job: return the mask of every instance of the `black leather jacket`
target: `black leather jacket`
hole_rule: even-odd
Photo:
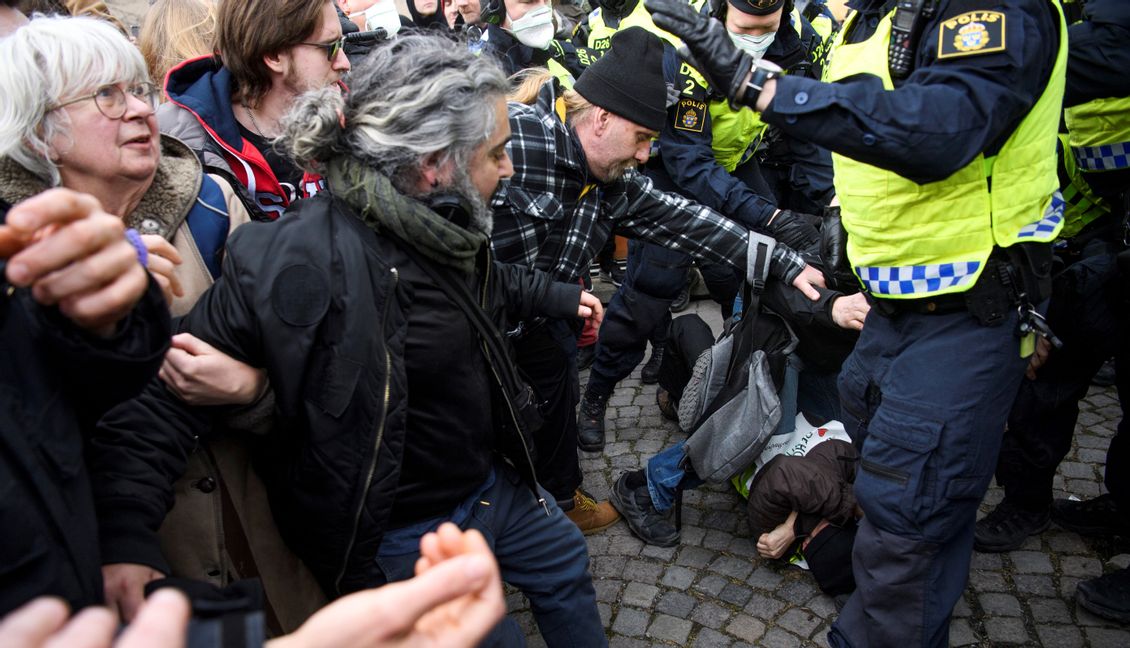
[[[306,562],[331,597],[373,585],[379,573],[374,562],[397,485],[404,442],[407,393],[403,352],[410,335],[407,313],[414,307],[411,287],[400,280],[401,268],[413,262],[395,242],[370,230],[342,201],[324,194],[298,203],[275,223],[252,223],[239,229],[229,241],[223,276],[184,319],[181,328],[251,365],[266,368],[276,399],[276,426],[257,448],[255,464],[269,491],[274,516],[285,541]],[[105,517],[115,519],[119,537],[103,540],[138,543],[139,552],[157,546],[151,537],[171,502],[170,485],[183,468],[183,456],[211,423],[204,410],[185,407],[157,383],[139,398],[100,422],[100,464],[113,479],[99,489]],[[505,330],[506,322],[537,315],[575,316],[579,287],[552,283],[545,274],[494,262],[487,273],[486,302],[491,319]],[[121,454],[149,453],[149,471],[124,473],[109,467],[129,464]],[[458,310],[436,317],[465,317]],[[513,457],[520,470],[528,458]]]

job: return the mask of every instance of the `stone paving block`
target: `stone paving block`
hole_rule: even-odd
[[[661,584],[678,589],[687,589],[695,580],[695,572],[684,567],[679,567],[676,564],[675,567],[670,567],[660,580]]]
[[[1057,532],[1048,532],[1042,535],[1045,541],[1052,551],[1059,555],[1068,554],[1079,554],[1088,553],[1090,549],[1082,538],[1076,533],[1064,531]]]
[[[1023,614],[1020,603],[1016,597],[1010,594],[994,593],[986,593],[979,596],[979,601],[984,612],[992,616],[1017,617],[1021,617]]]
[[[693,626],[691,621],[662,614],[658,614],[647,630],[647,637],[660,639],[681,645],[685,644]]]
[[[691,568],[698,569],[706,567],[717,554],[713,551],[699,547],[691,546],[681,548],[675,563],[684,566]]]
[[[624,561],[622,557],[614,556],[596,556],[591,558],[590,563],[590,570],[593,576],[597,578],[621,578],[624,567]]]
[[[1124,569],[1130,566],[1130,554],[1119,554],[1110,558],[1108,564],[1115,569]]]
[[[704,539],[701,544],[705,547],[710,549],[719,550],[725,549],[733,539],[732,533],[712,529],[708,529]]]
[[[720,556],[710,564],[709,569],[733,579],[744,580],[753,570],[753,566],[748,560],[727,556]]]
[[[633,535],[622,535],[624,536],[614,537],[609,546],[608,551],[609,555],[622,556],[638,556],[643,547],[644,543]]]
[[[1102,489],[1099,483],[1085,479],[1067,479],[1065,489],[1070,493],[1082,499],[1088,499],[1096,497],[1102,493]]]
[[[728,583],[719,595],[720,600],[731,605],[739,607],[745,605],[752,595],[752,590],[746,586],[733,583]]]
[[[603,627],[607,629],[610,627],[613,614],[612,611],[612,607],[608,603],[598,602],[597,607]]]
[[[759,619],[768,620],[772,620],[786,605],[785,603],[776,598],[757,593],[754,593],[743,610],[748,614]]]
[[[821,624],[822,620],[818,617],[810,612],[800,608],[794,608],[787,611],[777,619],[777,625],[784,628],[789,631],[801,636],[808,637]]]
[[[1013,551],[1008,554],[1014,568],[1018,573],[1037,574],[1049,574],[1053,572],[1053,568],[1048,554],[1035,551]]]
[[[695,584],[694,589],[700,591],[713,598],[717,598],[718,596],[728,583],[726,578],[716,574],[708,574],[702,578]]]
[[[696,623],[709,628],[716,629],[721,629],[732,614],[731,611],[711,601],[705,601],[696,607],[690,618]]]
[[[996,553],[985,553],[974,551],[972,555],[971,566],[971,570],[987,570],[991,571],[1000,569],[1003,564],[1003,558],[1002,554]]]
[[[973,595],[971,591],[967,590],[966,594],[961,598],[957,602],[951,615],[956,618],[963,618],[971,616],[972,612],[967,597]]]
[[[1027,596],[1057,596],[1057,590],[1052,575],[1042,574],[1017,574],[1012,577],[1015,590]]]
[[[1102,563],[1096,558],[1084,556],[1068,556],[1060,558],[1060,567],[1063,573],[1082,578],[1089,578],[1099,576],[1103,574]]]
[[[642,636],[646,632],[651,615],[644,610],[625,607],[621,607],[612,624],[612,632],[628,636]]]
[[[653,585],[646,584],[635,582],[629,582],[625,588],[621,598],[621,602],[626,605],[637,607],[645,609],[650,609],[659,593],[659,588]]]
[[[1075,442],[1079,447],[1095,448],[1105,450],[1109,445],[1109,439],[1087,433],[1083,433],[1075,435]]]
[[[704,628],[697,634],[692,645],[695,648],[726,648],[732,645],[733,641],[731,638],[715,630],[708,628]]]
[[[594,579],[594,587],[596,591],[596,600],[609,603],[616,602],[620,599],[620,593],[624,586],[623,582],[617,579]]]
[[[628,561],[623,570],[623,578],[627,580],[650,584],[657,583],[663,571],[664,565],[646,560],[634,559]]]
[[[1044,624],[1053,623],[1072,623],[1072,619],[1070,611],[1066,603],[1060,599],[1056,598],[1043,598],[1041,599],[1031,599],[1027,601],[1033,619],[1038,623]]]
[[[982,571],[972,571],[969,577],[969,586],[978,591],[994,591],[998,592],[1007,591],[1009,587],[1001,573],[996,572]]]
[[[675,554],[678,549],[677,547],[658,547],[651,545],[645,545],[640,554],[641,556],[657,560],[665,564],[670,563]]]
[[[1127,634],[1125,629],[1114,628],[1086,627],[1084,632],[1091,648],[1124,648],[1128,645],[1127,640]]]
[[[794,648],[802,643],[802,639],[779,628],[774,628],[769,630],[757,644],[766,648]]]
[[[776,589],[783,580],[781,575],[766,566],[760,566],[755,569],[747,579],[747,583],[757,589],[772,591]]]
[[[701,545],[706,533],[706,529],[688,524],[684,516],[684,524],[680,532],[682,541],[684,545]]]
[[[725,628],[727,633],[744,641],[752,643],[757,642],[764,635],[766,628],[765,623],[758,619],[745,614],[737,614]]]
[[[665,592],[659,599],[655,607],[655,611],[682,618],[689,618],[698,602],[693,596],[680,592]]]
[[[1084,644],[1083,634],[1079,628],[1071,625],[1057,625],[1037,624],[1036,633],[1041,644],[1049,648],[1081,648]],[[1125,641],[1125,634],[1122,639]]]
[[[809,600],[805,607],[822,619],[833,620],[837,615],[834,599],[821,593]]]
[[[967,620],[961,619],[952,619],[950,625],[950,646],[965,646],[974,644],[978,641],[973,631]]]
[[[1065,461],[1060,463],[1058,469],[1061,474],[1068,478],[1087,479],[1094,479],[1096,476],[1094,465],[1071,461]]]
[[[795,605],[799,605],[809,600],[817,590],[814,584],[805,580],[795,580],[785,584],[778,590],[777,595],[783,600]]]
[[[1016,618],[988,617],[984,624],[987,637],[992,644],[1030,644],[1030,639],[1022,619]]]
[[[617,635],[613,635],[609,642],[610,648],[646,648],[650,645],[646,641],[638,639]]]

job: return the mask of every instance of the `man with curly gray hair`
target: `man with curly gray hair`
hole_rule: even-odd
[[[602,646],[606,641],[596,605],[584,538],[538,483],[531,454],[529,390],[519,382],[502,333],[512,321],[537,316],[600,319],[600,302],[574,284],[553,282],[545,273],[492,261],[488,245],[491,223],[487,200],[513,169],[506,148],[510,132],[504,95],[508,84],[496,64],[443,36],[405,35],[376,49],[352,76],[348,96],[329,88],[302,96],[283,123],[282,145],[300,165],[325,177],[331,192],[298,202],[278,222],[245,225],[230,239],[223,277],[183,320],[185,330],[267,372],[277,398],[276,425],[256,455],[281,533],[331,597],[413,576],[421,536],[444,521],[481,530],[496,553],[504,579],[525,592],[548,646]],[[99,434],[109,451],[167,453],[167,439],[190,439],[206,430],[208,415],[151,389],[114,420],[102,422]],[[160,517],[171,478],[151,473],[112,476],[153,486],[133,504]],[[516,623],[500,624],[488,644],[523,645]],[[176,468],[176,461],[149,463]]]

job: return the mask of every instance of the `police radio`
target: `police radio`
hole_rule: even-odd
[[[889,69],[890,76],[894,79],[905,79],[912,70],[918,39],[924,22],[933,16],[935,9],[935,0],[898,0],[892,22],[890,40],[888,49]]]

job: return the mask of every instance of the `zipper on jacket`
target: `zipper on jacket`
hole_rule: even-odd
[[[515,426],[516,435],[520,442],[535,483],[533,488],[536,499],[546,513],[547,517],[551,515],[547,502],[537,489],[538,482],[534,463],[524,436],[521,432],[521,428],[515,411],[501,379],[490,359],[491,355],[485,340],[480,340],[480,345],[483,350],[485,360],[490,368],[496,382],[499,386],[511,418]],[[491,276],[492,262],[490,251],[488,247],[484,275],[480,296],[480,306],[486,313],[487,292]]]
[[[347,569],[358,532],[360,519],[375,472],[379,450],[383,440],[383,435],[389,407],[390,396],[391,368],[391,356],[387,343],[384,350],[385,362],[385,380],[381,415],[374,442],[372,456],[366,476],[363,489],[354,516],[352,531],[345,552],[341,568],[335,580],[335,589],[341,594],[341,583]],[[398,282],[398,270],[394,267],[390,269],[391,278],[388,300],[393,299]],[[380,334],[383,337],[387,328],[389,308],[386,303]]]
[[[862,460],[861,465],[862,470],[873,474],[885,479],[896,482],[904,486],[909,483],[910,477],[908,473],[866,460]]]

